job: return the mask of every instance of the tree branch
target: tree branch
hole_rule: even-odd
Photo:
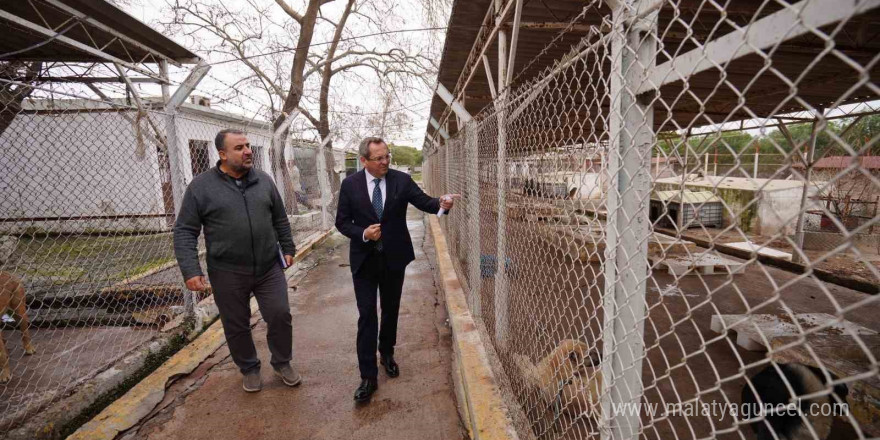
[[[292,8],[292,7],[287,4],[285,0],[274,0],[282,9],[286,14],[292,18],[301,25],[303,24],[303,16]]]
[[[325,60],[331,60],[325,63],[322,78],[319,101],[319,112],[320,120],[319,135],[323,138],[329,135],[329,93],[331,78],[333,74],[332,62],[347,20],[351,13],[356,0],[348,0],[344,11],[335,30],[332,42],[327,52]],[[328,147],[332,148],[332,142]]]

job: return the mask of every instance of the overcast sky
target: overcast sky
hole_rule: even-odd
[[[417,90],[405,95],[402,103],[391,105],[393,109],[408,116],[409,122],[394,127],[387,135],[389,141],[399,145],[408,145],[421,148],[426,127],[432,93],[428,85],[422,84]],[[378,81],[364,69],[361,76],[368,79],[368,84],[357,84],[334,75],[333,85],[337,99],[344,99],[349,106],[358,106],[358,112],[370,113],[381,110],[381,100],[377,99]],[[396,0],[398,4],[391,15],[382,17],[381,31],[393,31],[419,29],[431,27],[422,8],[422,0]],[[171,0],[117,0],[119,6],[133,16],[157,29],[162,29],[161,22],[169,22]],[[199,86],[199,90],[208,94],[224,95],[229,86],[248,72],[243,63],[236,61],[215,65]],[[434,54],[437,64],[445,36],[445,31],[418,30],[396,34],[394,38],[407,37],[415,47]],[[222,110],[254,117],[259,107],[267,101],[265,95],[255,91],[231,104],[219,105]],[[360,36],[375,32],[351,18],[346,28],[348,36],[356,36],[363,45],[378,48],[387,47],[387,36]],[[224,5],[234,11],[240,8],[248,11],[251,7],[247,1],[266,6],[273,14],[272,18],[281,21],[287,18],[273,0],[223,0]],[[225,61],[224,57],[206,53],[196,49],[197,44],[184,35],[167,35],[184,46],[191,49],[210,63]],[[321,11],[325,16],[334,20],[340,16],[345,4],[342,0],[323,5]],[[316,133],[308,131],[311,125],[300,115],[295,125],[304,132],[304,137],[315,137]],[[317,31],[313,39],[313,44],[330,40],[329,26]],[[347,138],[336,140],[337,146],[355,146],[358,139]],[[286,0],[299,11],[304,11],[304,0]],[[179,81],[183,79],[185,72],[172,72],[172,77]],[[361,126],[363,133],[370,133],[374,127]],[[331,117],[331,125],[339,118]],[[146,90],[147,93],[157,93],[157,90]],[[289,39],[295,43],[296,34]],[[432,77],[429,81],[432,85],[436,79]],[[331,105],[331,110],[342,108]],[[210,38],[202,34],[199,38]],[[445,15],[441,21],[445,24]]]

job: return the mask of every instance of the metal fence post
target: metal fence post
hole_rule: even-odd
[[[648,206],[651,187],[650,174],[650,154],[654,142],[652,108],[648,97],[634,95],[643,79],[655,62],[656,11],[628,26],[627,18],[636,16],[643,1],[637,0],[620,5],[614,10],[611,46],[611,67],[609,130],[609,153],[611,180],[607,202],[606,244],[604,270],[605,284],[603,303],[604,312],[602,376],[603,380],[601,432],[604,439],[633,439],[637,437],[640,425],[640,413],[629,408],[621,410],[622,405],[639,405],[642,395],[642,361],[645,353],[644,330],[647,265],[647,249],[649,233]]]
[[[467,209],[468,221],[468,228],[470,236],[470,242],[468,254],[468,284],[471,294],[471,311],[475,317],[481,316],[481,265],[480,261],[481,253],[480,206],[480,195],[478,138],[477,134],[479,130],[476,123],[471,123],[465,130],[465,153],[467,167],[466,174],[466,185],[468,201]]]
[[[186,142],[180,135],[177,124],[177,113],[178,109],[212,67],[204,61],[200,61],[191,71],[187,77],[170,98],[165,101],[166,127],[166,142],[170,171],[175,218],[179,212],[187,184],[185,168],[186,163],[185,159],[188,155]],[[195,312],[195,293],[187,291],[189,293],[184,296],[184,303],[185,313],[191,317]]]
[[[507,77],[507,44],[506,31],[498,31],[498,78],[499,94],[496,105],[497,111],[497,160],[496,164],[497,182],[497,228],[494,288],[495,331],[496,342],[502,349],[506,347],[508,336],[508,295],[506,265],[506,176],[507,164],[506,102],[509,92]],[[500,1],[495,1],[496,12],[500,13],[502,6]]]
[[[177,125],[177,108],[166,109],[165,125],[166,133],[166,144],[170,173],[175,219],[180,210],[185,191],[187,185],[186,176],[184,168],[186,154],[184,151],[185,140],[181,139]],[[189,316],[193,316],[195,312],[195,293],[190,291],[183,287],[184,297],[184,306],[185,314]]]
[[[805,169],[803,178],[804,182],[803,191],[801,195],[799,209],[795,229],[794,240],[796,245],[792,253],[792,262],[802,264],[805,262],[803,255],[805,216],[809,199],[810,181],[812,177],[812,171],[814,164],[816,143],[819,132],[819,116],[818,114],[812,123],[810,135],[807,145],[807,151],[804,160]]]
[[[177,127],[177,111],[173,108],[166,116],[165,126],[168,152],[167,151],[170,168],[172,190],[175,216],[179,212],[187,183],[184,169],[185,159],[183,148],[184,141],[180,139]]]
[[[455,144],[455,142],[448,142],[446,148],[444,152],[444,184],[443,193],[445,194],[450,193],[450,181],[451,183],[450,174],[450,159],[452,155],[451,150]]]

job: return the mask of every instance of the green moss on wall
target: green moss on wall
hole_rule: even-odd
[[[723,200],[726,206],[724,215],[725,223],[725,227],[729,225],[731,221],[736,221],[738,228],[745,233],[753,232],[757,230],[758,215],[758,203],[749,204],[755,196],[755,192],[738,189],[724,188],[710,188],[688,185],[687,189],[694,191],[711,191]],[[656,183],[654,189],[658,191],[677,190],[681,189],[680,184]]]

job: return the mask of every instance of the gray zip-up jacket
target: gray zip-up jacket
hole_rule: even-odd
[[[204,228],[207,251],[207,264],[210,269],[259,276],[267,272],[275,264],[279,264],[278,243],[285,255],[295,255],[295,249],[288,219],[280,195],[269,175],[253,168],[241,179],[241,187],[237,186],[235,180],[220,170],[218,161],[216,166],[194,178],[186,190],[174,229],[174,250],[184,280],[203,275],[198,258],[197,244],[200,231]]]

